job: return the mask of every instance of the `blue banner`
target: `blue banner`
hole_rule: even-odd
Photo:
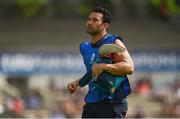
[[[178,50],[171,50],[173,51],[167,50],[168,51],[163,50],[165,51],[136,51],[132,52],[132,57],[135,67],[135,71],[142,72],[150,72],[167,71],[172,71],[170,72],[176,71],[180,71],[180,51]]]
[[[81,55],[77,53],[72,53],[54,54],[45,54],[41,53],[35,54],[22,53],[18,53],[12,54],[4,53],[0,55],[0,72],[5,74],[12,75],[22,75],[41,74],[48,74],[67,73],[80,73],[85,72],[85,68],[82,61]]]
[[[48,53],[1,53],[0,56],[0,73],[8,75],[23,75],[42,74],[46,74],[73,73],[81,73],[81,74],[85,73],[85,67],[83,63],[82,56],[78,53],[72,53],[66,52],[68,53],[52,53],[54,54]],[[180,51],[176,51],[172,50],[174,51],[135,51],[131,53],[132,58],[135,66],[135,71],[138,72],[150,72],[169,71],[171,72],[176,71],[180,71]]]

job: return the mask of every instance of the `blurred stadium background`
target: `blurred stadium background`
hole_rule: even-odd
[[[85,26],[87,17],[90,10],[96,6],[102,6],[108,8],[113,14],[113,18],[110,33],[121,35],[124,39],[124,42],[132,57],[135,65],[135,73],[129,77],[132,88],[132,93],[129,97],[129,109],[127,117],[145,117],[154,118],[162,117],[166,118],[173,117],[180,117],[180,0],[0,0],[0,117],[38,117],[36,118],[44,117],[48,118],[61,117],[67,118],[76,117],[80,117],[82,111],[82,107],[84,103],[83,98],[88,88],[79,89],[77,93],[71,95],[67,92],[66,87],[67,83],[81,77],[85,72],[85,68],[82,62],[81,56],[79,52],[79,45],[81,41],[90,38],[85,32]]]

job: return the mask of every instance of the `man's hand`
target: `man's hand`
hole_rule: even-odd
[[[96,64],[98,63],[94,64],[93,63],[92,70],[94,76],[95,74],[95,77],[99,77],[97,76],[102,73],[105,68],[106,64],[104,63]]]
[[[67,87],[68,91],[72,94],[75,92],[79,85],[78,81],[76,81],[68,83]]]

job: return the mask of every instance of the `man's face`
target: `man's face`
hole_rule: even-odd
[[[103,25],[103,20],[102,22],[103,18],[103,14],[95,12],[92,12],[89,16],[87,22],[86,26],[87,24],[87,30],[86,28],[87,33],[91,35],[95,35],[99,33],[103,30],[104,26]]]

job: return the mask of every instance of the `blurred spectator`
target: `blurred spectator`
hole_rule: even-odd
[[[144,95],[149,95],[151,93],[152,85],[151,80],[149,79],[143,78],[145,79],[142,79],[137,82],[136,89],[134,90],[138,91],[136,92],[141,94]]]
[[[28,109],[37,109],[42,107],[43,105],[43,98],[39,91],[35,89],[34,90],[30,90],[29,93],[25,99],[26,107]]]
[[[23,100],[19,97],[16,97],[14,98],[12,104],[13,102],[12,106],[13,104],[13,109],[12,110],[16,113],[20,115],[22,115],[22,114],[24,111],[24,104]]]
[[[75,104],[77,103],[73,102],[75,101],[70,99],[68,100],[66,100],[63,105],[63,110],[67,118],[79,117],[80,115],[79,116],[80,112],[81,111],[77,110],[77,106],[80,106]]]
[[[51,111],[50,118],[65,118],[66,117],[62,111],[62,106],[64,105],[59,105],[57,101],[57,104],[52,107],[54,108],[50,110],[53,110]]]

